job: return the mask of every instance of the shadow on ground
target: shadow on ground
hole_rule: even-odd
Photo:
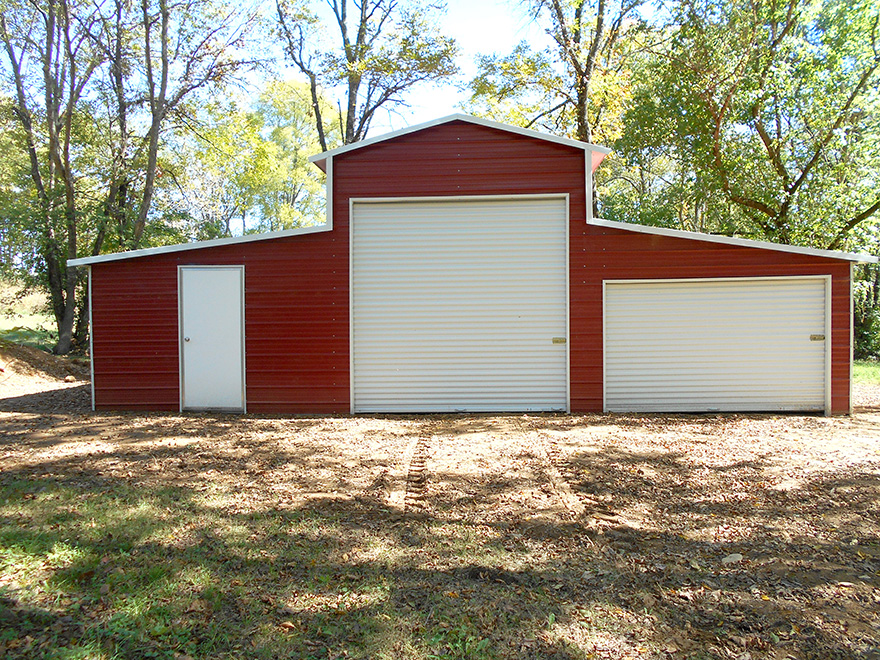
[[[0,493],[0,649],[10,658],[68,657],[171,658],[644,658],[880,658],[880,514],[880,466],[868,462],[844,472],[819,468],[784,478],[774,471],[778,459],[759,454],[720,465],[699,462],[691,453],[653,446],[649,436],[638,451],[602,435],[639,429],[638,419],[612,416],[528,418],[528,427],[519,416],[354,418],[348,419],[70,413],[54,411],[38,396],[0,401],[0,409],[18,411],[2,418]],[[454,443],[466,458],[480,450],[477,444],[504,441],[512,453],[475,471],[429,460],[419,505],[406,510],[391,504],[406,447],[427,436],[437,457]],[[559,507],[544,452],[529,442],[547,447],[553,464],[585,509],[576,515]],[[666,418],[664,428],[686,432],[695,418]],[[542,424],[554,427],[542,440]]]

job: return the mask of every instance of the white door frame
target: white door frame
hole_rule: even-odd
[[[355,204],[419,203],[442,202],[479,202],[554,199],[564,200],[565,210],[565,330],[565,344],[566,394],[565,409],[566,413],[571,413],[571,370],[570,299],[571,278],[570,247],[571,226],[570,215],[570,193],[531,193],[527,194],[424,196],[386,197],[349,197],[349,243],[348,247],[349,257],[349,363],[350,413],[355,414],[354,323],[354,262],[353,249],[355,209]]]
[[[819,280],[824,282],[825,303],[824,308],[825,357],[824,372],[824,414],[830,417],[832,408],[831,397],[831,330],[831,289],[832,279],[831,275],[804,275],[802,276],[767,276],[696,278],[669,278],[615,279],[603,280],[602,285],[602,361],[603,411],[608,413],[606,397],[607,382],[606,369],[606,284],[670,283],[731,282],[764,281]]]
[[[178,336],[179,376],[179,407],[181,412],[185,410],[185,391],[184,386],[185,380],[183,318],[183,270],[240,270],[240,316],[241,338],[241,381],[242,385],[241,398],[242,403],[241,412],[247,414],[246,385],[245,318],[245,265],[178,265]]]

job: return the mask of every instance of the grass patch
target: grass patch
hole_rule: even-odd
[[[21,319],[16,319],[12,320],[0,317],[0,338],[15,344],[23,345],[49,352],[50,352],[57,342],[57,332],[49,329],[43,325],[30,326],[12,325],[12,323],[21,321]]]
[[[454,547],[454,565],[496,565],[500,557],[492,533],[466,523],[364,528],[364,511],[336,511],[323,505],[305,509],[236,513],[233,493],[227,493],[224,507],[217,498],[182,488],[147,490],[120,483],[91,482],[56,476],[0,481],[0,571],[6,580],[0,588],[0,605],[14,620],[0,639],[0,648],[11,658],[242,658],[508,658],[506,646],[499,646],[502,635],[535,635],[547,628],[547,612],[558,612],[558,596],[552,584],[530,584],[448,564]],[[411,535],[437,568],[413,564],[413,553],[401,551],[401,533],[408,544]]]
[[[855,360],[853,368],[853,381],[859,383],[863,383],[880,384],[880,362],[876,361],[862,360]]]
[[[38,291],[25,289],[16,283],[0,280],[0,337],[17,344],[22,344],[44,350],[51,350],[57,340],[53,319],[47,312],[48,303],[45,294]]]

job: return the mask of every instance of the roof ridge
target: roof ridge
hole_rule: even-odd
[[[585,142],[571,138],[558,136],[534,130],[462,113],[454,113],[447,116],[395,130],[381,135],[331,149],[309,157],[309,161],[314,163],[323,170],[322,165],[328,158],[420,131],[456,121],[460,121],[556,143],[606,155],[611,152],[609,148]]]

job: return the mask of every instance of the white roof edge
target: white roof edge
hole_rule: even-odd
[[[276,239],[281,238],[330,231],[331,227],[326,224],[293,228],[291,229],[232,237],[150,248],[147,248],[68,260],[67,266],[82,266],[114,261],[199,249]]]
[[[309,157],[309,162],[318,163],[333,156],[436,126],[456,121],[462,121],[483,126],[586,150],[595,151],[605,154],[611,153],[611,149],[569,138],[558,136],[461,113],[455,113],[447,116],[411,126],[329,150]]]
[[[741,238],[724,236],[681,230],[593,218],[588,220],[588,224],[622,230],[709,242],[772,250],[804,255],[867,263],[877,263],[880,258],[870,255],[803,247]]]

